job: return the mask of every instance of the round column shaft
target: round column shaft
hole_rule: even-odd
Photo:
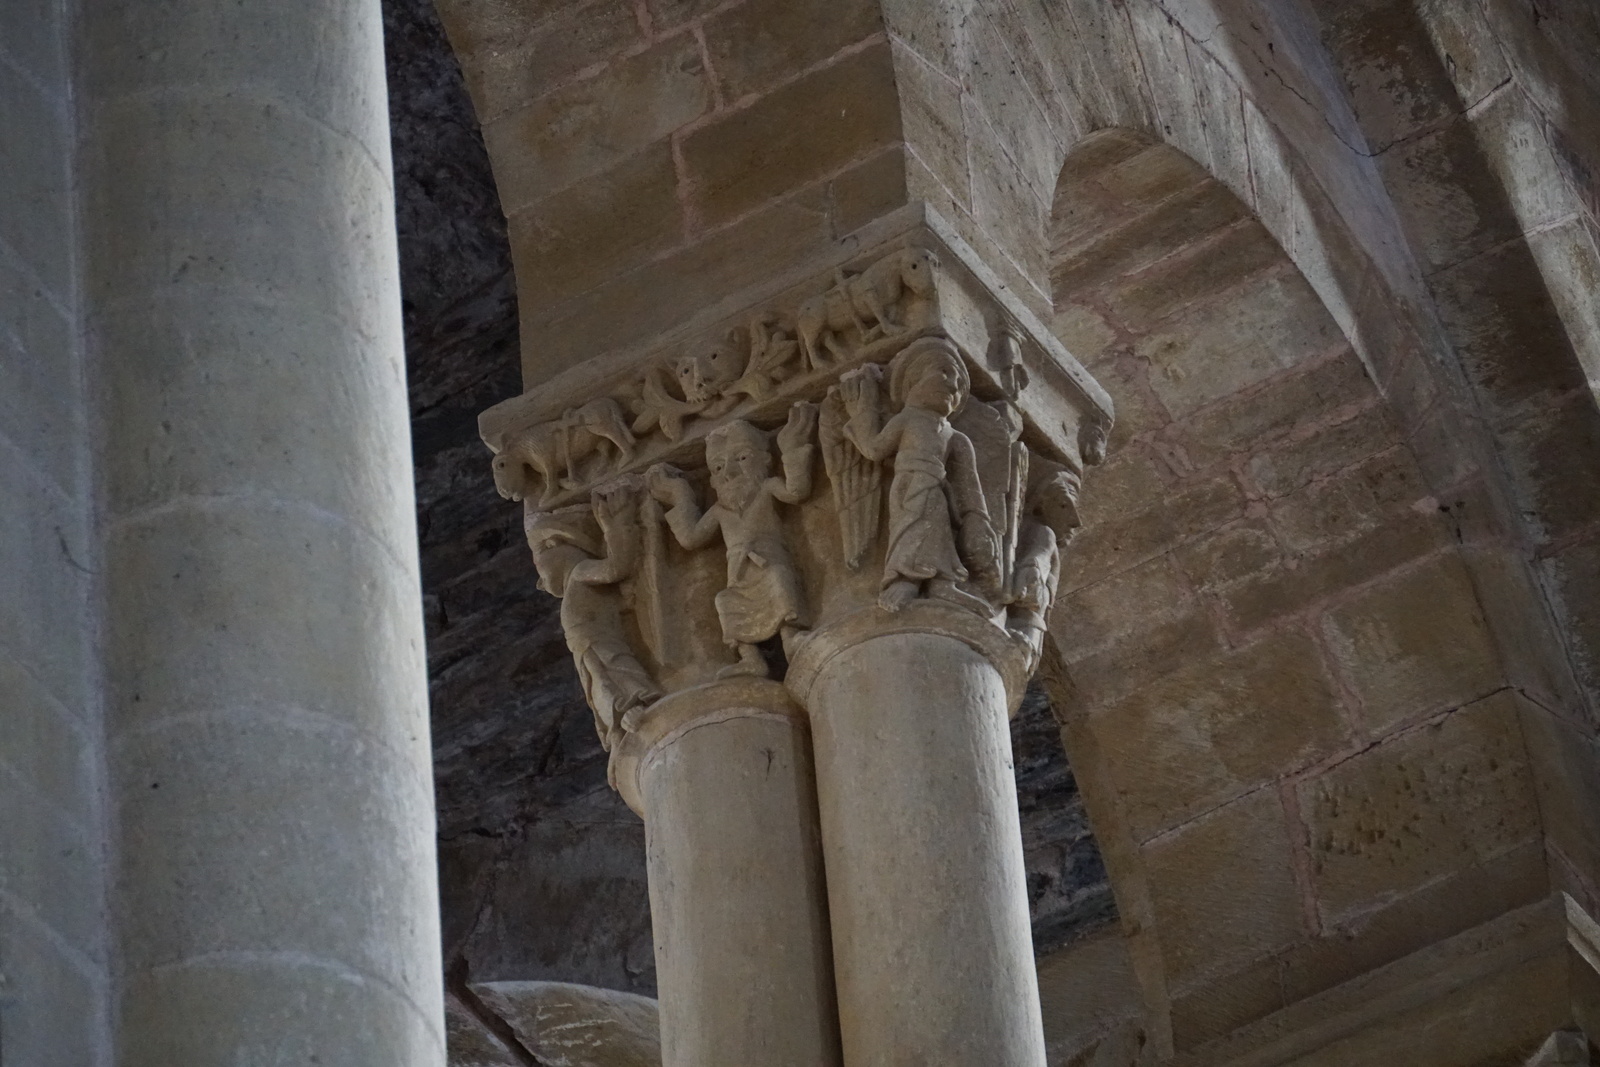
[[[646,820],[648,872],[657,963],[664,1067],[759,1065],[767,1067],[825,1067],[841,1063],[811,759],[805,721],[778,682],[736,678],[690,689],[666,697],[650,709],[640,732],[628,736],[618,752],[617,787]]]
[[[379,0],[104,0],[80,10],[79,70],[83,73],[83,283],[99,446],[109,791],[111,796],[117,1062],[125,1067],[314,1063],[347,1067],[440,1067],[444,1062],[431,762]]]
[[[960,639],[940,633],[900,632],[865,637],[822,660],[809,679],[807,705],[812,727],[845,1062],[849,1067],[933,1063],[958,1067],[1044,1067],[1045,1055],[1009,737],[1007,686],[991,660]]]

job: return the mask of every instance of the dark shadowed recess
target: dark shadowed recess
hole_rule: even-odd
[[[455,980],[559,979],[653,994],[655,981],[640,822],[605,784],[605,760],[560,634],[554,600],[541,592],[521,534],[520,509],[497,497],[475,425],[478,411],[520,390],[515,297],[505,225],[471,103],[430,0],[384,0],[403,297],[432,708],[446,965]],[[1036,950],[1048,952],[1115,917],[1109,886],[1045,697],[1034,690],[1013,727]]]

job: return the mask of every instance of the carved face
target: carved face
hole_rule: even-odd
[[[540,578],[539,583],[540,588],[558,597],[564,596],[569,578],[576,565],[589,557],[568,539],[555,530],[533,530],[529,535],[529,543]]]
[[[905,251],[901,269],[902,279],[905,285],[913,292],[920,296],[926,296],[934,290],[934,276],[938,263],[936,256],[928,249],[914,248]]]
[[[940,353],[925,359],[916,371],[916,376],[907,389],[905,406],[924,409],[947,417],[957,409],[964,399],[963,376],[954,356]]]
[[[744,358],[737,345],[730,339],[712,345],[700,353],[680,358],[675,365],[679,385],[685,399],[692,403],[703,403],[711,400],[720,394],[722,387],[734,381],[742,373]]]
[[[492,471],[497,492],[505,499],[513,501],[521,501],[527,490],[527,470],[525,464],[503,453],[495,456],[492,461]]]
[[[716,441],[714,445],[708,442],[707,459],[710,470],[712,486],[720,503],[733,510],[741,510],[751,502],[770,472],[772,455],[764,442],[756,440],[753,435],[729,434]]]

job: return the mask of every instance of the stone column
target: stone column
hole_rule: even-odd
[[[1105,393],[931,211],[905,214],[875,246],[811,264],[764,303],[731,311],[721,304],[651,348],[608,352],[480,416],[499,492],[527,507],[529,539],[546,588],[563,596],[562,620],[602,736],[621,755],[661,744],[648,724],[721,715],[729,724],[695,726],[624,789],[651,823],[651,875],[669,1063],[774,1063],[752,1040],[744,1014],[768,995],[763,980],[790,984],[825,956],[791,956],[794,932],[817,929],[821,907],[778,890],[811,885],[810,792],[769,793],[768,766],[802,779],[803,749],[776,746],[778,723],[712,709],[776,706],[698,695],[680,713],[674,700],[715,678],[772,687],[776,675],[815,720],[816,772],[844,1063],[853,1067],[900,1063],[1043,1067],[1044,1057],[1007,722],[1037,661],[1084,470],[1101,459],[1113,412]],[[789,917],[763,927],[757,918],[779,900]],[[673,1061],[674,1028],[695,1045]]]
[[[101,461],[105,668],[111,800],[118,1062],[126,1067],[317,1063],[347,1067],[438,1067],[444,1060],[430,749],[379,3],[375,0],[275,0],[271,3],[106,0],[80,11],[86,260],[83,279]]]
[[[651,706],[617,748],[613,776],[623,796],[646,820],[648,868],[659,987],[663,1067],[760,1064],[764,1067],[814,1067],[841,1063],[811,759],[805,719],[779,683],[762,679],[736,677],[679,691]]]
[[[812,635],[791,665],[788,681],[811,715],[845,1062],[851,1065],[910,1063],[1044,1067],[1045,1057],[1008,722],[1028,673],[1024,653],[997,629],[966,611],[922,600],[895,614],[872,609]]]

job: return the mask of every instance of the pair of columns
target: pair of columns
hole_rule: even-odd
[[[1099,460],[1110,418],[1110,401],[1037,322],[994,285],[932,214],[915,214],[881,244],[731,318],[694,325],[597,384],[592,374],[565,375],[486,412],[479,421],[502,495],[521,500],[543,588],[563,597],[562,624],[611,760],[612,783],[645,821],[666,1066],[930,1063],[1043,1067],[1045,1059],[1008,724],[1042,649],[1044,626],[1085,465]]]
[[[1007,666],[1016,684],[1015,657],[980,650],[955,612],[927,611],[853,635],[848,644],[814,651],[789,667],[795,693],[774,680],[718,680],[665,697],[619,748],[619,788],[645,819],[666,1066],[757,1063],[777,1065],[932,1063],[1042,1067],[1045,1058],[1009,740]]]

